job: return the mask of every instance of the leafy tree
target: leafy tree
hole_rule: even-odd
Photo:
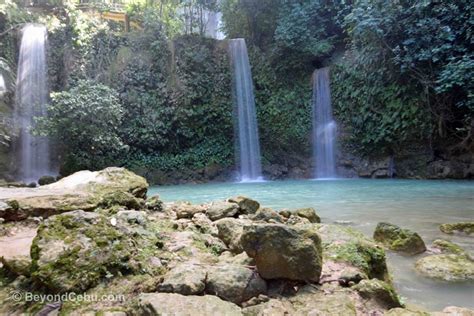
[[[66,173],[82,169],[96,169],[111,165],[122,154],[127,151],[127,147],[119,136],[119,128],[123,119],[123,110],[115,91],[104,85],[89,81],[80,81],[70,90],[52,94],[52,101],[48,108],[48,117],[38,118],[37,133],[54,137],[65,155],[62,171]]]

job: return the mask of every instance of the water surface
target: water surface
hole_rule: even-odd
[[[359,180],[291,181],[283,181],[252,183],[225,183],[152,187],[150,194],[159,194],[164,201],[186,200],[195,203],[200,203],[224,199],[237,195],[244,195],[256,199],[264,206],[276,209],[306,207],[310,206],[315,208],[323,221],[329,223],[339,221],[349,222],[354,227],[371,236],[377,223],[381,221],[386,221],[418,232],[428,246],[435,238],[443,238],[458,243],[474,254],[474,238],[447,235],[439,232],[439,225],[442,223],[474,220],[474,181],[453,181],[385,180]],[[389,266],[394,278],[394,282],[400,294],[410,303],[420,305],[432,310],[438,310],[451,305],[474,308],[474,283],[452,284],[430,280],[416,274],[413,263],[421,256],[405,257],[389,252]]]

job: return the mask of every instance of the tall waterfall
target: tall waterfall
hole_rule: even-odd
[[[238,153],[238,164],[240,167],[240,177],[241,181],[254,181],[262,179],[262,174],[259,139],[252,78],[246,44],[244,39],[232,39],[230,42],[230,51],[233,64],[235,95],[235,111],[237,115],[236,138],[236,146]]]
[[[40,176],[52,174],[50,163],[50,152],[48,138],[33,136],[31,130],[34,124],[34,116],[46,116],[46,106],[48,98],[47,77],[46,52],[47,31],[45,27],[41,25],[29,24],[23,27],[18,66],[16,89],[15,121],[20,130],[18,143],[16,144],[16,148],[18,156],[18,176],[21,180],[28,181],[36,181]]]
[[[315,178],[336,178],[335,158],[336,124],[333,118],[331,100],[331,96],[329,76],[329,68],[322,68],[315,71],[313,75],[313,99],[312,103],[313,109],[313,147],[316,167]]]

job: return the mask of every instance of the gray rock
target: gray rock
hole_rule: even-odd
[[[196,295],[201,294],[204,292],[207,273],[206,269],[199,265],[189,264],[184,263],[179,265],[172,269],[164,276],[164,280],[158,287],[158,291],[163,292],[172,293],[176,293],[184,295]]]
[[[215,296],[208,295],[200,296],[184,296],[179,294],[163,293],[142,293],[139,297],[139,303],[140,314],[145,315],[168,315],[191,316],[207,316],[211,315],[220,316],[241,316],[242,314],[241,309],[236,305],[230,302],[227,302]]]
[[[224,300],[239,304],[250,299],[266,292],[267,288],[266,283],[259,275],[257,272],[245,267],[236,265],[220,265],[211,268],[208,272],[206,288],[206,293],[218,296]]]
[[[242,247],[249,256],[255,259],[259,274],[265,279],[284,279],[317,282],[320,276],[322,267],[322,257],[321,240],[317,233],[311,230],[302,228],[290,227],[280,224],[258,224],[245,226],[241,239]]]
[[[238,205],[234,203],[224,202],[212,202],[206,211],[206,215],[213,221],[214,221],[227,217],[233,217],[237,215],[239,211],[239,207]]]

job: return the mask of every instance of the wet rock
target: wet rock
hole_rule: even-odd
[[[449,307],[444,308],[442,312],[435,312],[430,315],[432,316],[474,316],[474,310],[466,308],[453,306],[449,306]]]
[[[317,282],[320,276],[322,264],[322,258],[321,241],[317,233],[308,229],[293,228],[280,224],[257,224],[245,226],[241,238],[242,247],[249,256],[255,259],[259,274],[265,279],[284,279]]]
[[[403,229],[395,225],[387,223],[379,223],[376,228],[374,234],[374,239],[388,247],[390,250],[401,252],[409,255],[413,255],[421,253],[426,251],[426,247],[422,239],[418,234],[407,229]]]
[[[474,234],[474,222],[461,222],[457,223],[445,224],[440,225],[440,230],[444,233],[448,234],[452,234],[456,232],[465,234],[469,235]]]
[[[234,217],[238,214],[239,210],[239,206],[238,205],[234,203],[224,202],[213,202],[208,208],[206,211],[206,215],[213,221],[214,221],[227,217]]]
[[[400,300],[393,287],[385,282],[377,279],[373,279],[369,280],[362,280],[356,285],[351,288],[356,290],[361,296],[368,299],[372,299],[376,301],[381,305],[389,309],[403,306]]]
[[[189,264],[184,263],[179,265],[167,272],[162,283],[158,287],[158,292],[176,293],[184,295],[196,295],[201,294],[204,292],[207,273],[206,269],[199,265]]]
[[[227,301],[239,304],[248,300],[261,294],[266,293],[267,289],[266,282],[261,278],[257,272],[245,267],[234,265],[221,265],[210,268],[208,271],[206,289],[206,293],[215,295]]]
[[[420,310],[418,310],[410,308],[406,308],[396,307],[398,308],[393,308],[388,311],[384,313],[384,316],[433,316],[433,314]]]
[[[432,255],[422,258],[417,261],[415,266],[417,271],[423,275],[430,278],[454,282],[458,282],[474,280],[474,261],[466,255],[446,254],[442,254],[438,255]]]
[[[179,294],[161,293],[142,293],[139,297],[139,304],[140,313],[146,315],[185,315],[202,316],[215,315],[238,316],[242,315],[241,309],[236,305],[230,302],[227,302],[215,296],[208,295],[200,296],[184,296]]]
[[[238,196],[236,197],[230,198],[229,197],[228,202],[239,204],[238,205],[240,209],[240,214],[252,214],[256,213],[260,206],[259,202],[256,201],[247,197],[242,196]]]
[[[431,246],[432,249],[436,249],[440,252],[442,253],[457,254],[465,254],[466,252],[463,248],[449,241],[440,239],[436,239],[438,240],[434,240]]]

